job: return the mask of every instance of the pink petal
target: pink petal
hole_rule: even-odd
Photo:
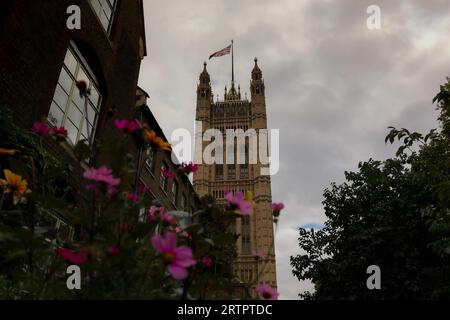
[[[185,268],[181,267],[172,264],[168,266],[168,269],[172,276],[176,279],[181,280],[187,278],[188,274],[188,272]]]
[[[165,237],[165,239],[166,247],[170,249],[170,250],[174,250],[176,248],[177,238],[176,234],[172,232],[168,232]]]
[[[239,208],[242,214],[245,215],[250,215],[252,213],[253,209],[251,204],[245,201],[244,201],[239,204]]]
[[[160,253],[166,252],[165,251],[165,245],[164,240],[161,236],[157,235],[156,235],[151,238],[151,242],[154,248]]]

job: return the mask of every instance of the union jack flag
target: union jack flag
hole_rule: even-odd
[[[225,48],[218,51],[210,55],[209,58],[210,60],[213,57],[219,57],[230,53],[231,48],[231,44]]]

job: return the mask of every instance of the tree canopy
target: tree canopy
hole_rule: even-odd
[[[334,183],[324,193],[324,208],[327,219],[323,230],[300,230],[299,243],[303,253],[291,258],[293,273],[299,280],[311,280],[315,287],[315,292],[300,293],[304,299],[448,299],[450,295],[450,80],[441,89],[433,101],[437,103],[440,127],[425,135],[405,129],[391,128],[385,143],[399,142],[400,146],[395,156],[383,161],[370,160],[359,163],[357,172],[345,172],[345,183],[338,185]],[[378,265],[381,271],[381,290],[369,290],[365,283],[370,275],[366,272],[369,265]]]

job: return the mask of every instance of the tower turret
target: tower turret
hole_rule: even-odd
[[[255,64],[253,69],[251,75],[252,78],[250,87],[251,89],[251,93],[252,97],[260,95],[260,96],[264,96],[265,87],[264,85],[264,81],[262,77],[262,72],[257,63],[257,58],[254,59],[255,63]]]
[[[197,100],[201,99],[205,99],[209,101],[210,101],[211,97],[211,92],[210,77],[208,72],[207,71],[206,66],[206,62],[204,62],[204,67],[199,77],[199,83],[197,87]]]
[[[204,121],[208,119],[211,103],[213,99],[213,96],[211,88],[210,80],[210,76],[206,68],[206,62],[204,62],[204,66],[203,70],[200,74],[199,78],[199,82],[197,86],[197,98],[196,115],[197,115],[196,119],[200,121]]]

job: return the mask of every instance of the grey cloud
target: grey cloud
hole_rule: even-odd
[[[292,227],[309,223],[323,223],[325,219],[322,207],[322,192],[332,181],[343,182],[345,170],[356,170],[358,162],[371,157],[381,159],[391,156],[396,147],[384,145],[384,138],[390,125],[410,128],[421,131],[436,127],[436,113],[430,101],[450,71],[450,43],[448,33],[450,22],[448,0],[376,0],[382,11],[382,30],[370,32],[366,27],[366,8],[375,2],[371,0],[339,0],[228,1],[212,0],[191,1],[173,0],[165,3],[145,1],[147,38],[149,55],[143,62],[139,84],[150,93],[152,109],[167,135],[176,128],[183,127],[192,131],[195,117],[195,90],[202,64],[209,54],[226,46],[231,39],[235,39],[236,78],[243,92],[248,90],[253,59],[257,55],[266,83],[268,121],[270,128],[280,128],[280,172],[272,178],[273,199],[286,205],[277,229],[276,242],[279,291],[283,299],[296,299],[299,292],[312,287],[311,283],[300,283],[292,276],[288,257],[299,253],[298,234]],[[208,61],[208,69],[213,81],[213,93],[222,96],[224,87],[230,83],[231,69],[229,56]]]

